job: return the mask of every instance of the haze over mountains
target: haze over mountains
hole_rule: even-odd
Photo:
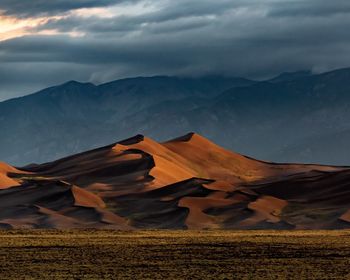
[[[0,228],[93,228],[138,229],[142,228],[193,229],[226,228],[231,229],[329,229],[350,228],[350,209],[349,190],[350,169],[330,166],[291,164],[276,164],[259,161],[228,151],[197,134],[191,133],[162,144],[140,135],[103,147],[41,165],[33,165],[19,170],[4,163],[0,164]]]
[[[350,165],[350,152],[348,145],[350,138],[350,69],[342,69],[313,76],[310,72],[285,73],[269,81],[258,82],[240,78],[207,77],[198,78],[157,77],[125,79],[97,86],[89,83],[68,82],[62,85],[46,89],[31,95],[6,101],[0,103],[0,129],[2,133],[0,140],[0,160],[19,166],[34,162],[41,163],[100,146],[140,133],[161,141],[183,134],[189,131],[195,131],[226,148],[264,160],[279,162],[291,162],[318,163],[340,165]]]

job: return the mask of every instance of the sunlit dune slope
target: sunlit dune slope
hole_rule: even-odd
[[[9,187],[19,185],[19,183],[15,180],[11,178],[8,174],[9,173],[15,173],[19,171],[13,167],[1,162],[0,163],[0,189],[4,189]]]

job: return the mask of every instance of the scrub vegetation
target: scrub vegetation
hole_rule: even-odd
[[[336,279],[349,279],[350,251],[350,231],[218,231],[214,230],[204,231],[133,231],[87,230],[59,231],[55,230],[13,230],[0,232],[0,279],[166,279]]]

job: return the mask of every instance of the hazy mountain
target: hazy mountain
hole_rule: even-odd
[[[327,164],[350,165],[350,154],[345,147],[350,138],[348,131],[350,126],[347,120],[350,118],[350,69],[345,69],[318,75],[307,76],[290,81],[276,83],[266,82],[256,83],[248,87],[233,88],[210,100],[201,101],[189,98],[169,103],[161,103],[130,116],[128,120],[136,126],[141,132],[161,140],[164,134],[169,135],[173,132],[177,133],[188,130],[193,130],[226,147],[251,156],[273,161],[286,162],[290,161],[299,162],[317,162]],[[144,122],[145,118],[154,121],[150,122]],[[125,124],[124,130],[128,129],[128,123]],[[156,128],[162,126],[162,131]]]
[[[0,138],[0,160],[19,165],[35,162],[43,162],[106,144],[127,136],[142,133],[161,141],[189,131],[196,131],[223,146],[248,155],[266,160],[284,162],[314,162],[328,164],[350,165],[350,151],[345,147],[350,138],[350,82],[350,69],[342,69],[318,75],[302,74],[292,74],[293,78],[284,75],[277,81],[254,82],[247,79],[214,77],[194,78],[158,77],[125,79],[97,86],[87,83],[71,82],[44,90],[34,94],[0,103],[0,128],[4,136]]]
[[[250,85],[255,82],[246,79],[238,78],[208,77],[202,78],[152,77],[148,78],[136,78],[120,80],[98,86],[88,83],[80,83],[72,81],[59,86],[52,87],[31,95],[6,101],[0,103],[0,130],[4,132],[0,140],[0,159],[17,165],[21,165],[33,162],[43,162],[115,141],[115,139],[129,136],[128,132],[134,134],[138,133],[138,127],[128,121],[128,116],[160,103],[188,98],[194,98],[196,103],[205,98],[211,98],[232,87]],[[156,122],[158,120],[144,119],[144,123]],[[128,131],[122,130],[124,126],[128,127]],[[162,119],[162,115],[156,118]],[[156,128],[161,131],[161,127]]]

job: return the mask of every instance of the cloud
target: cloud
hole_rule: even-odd
[[[280,72],[312,69],[316,71],[323,71],[350,66],[350,39],[347,33],[350,26],[349,5],[346,1],[336,0],[332,2],[333,6],[324,1],[312,0],[279,1],[275,0],[244,0],[239,1],[225,0],[180,0],[176,1],[164,0],[141,0],[112,3],[114,1],[97,1],[106,5],[113,4],[98,11],[90,9],[83,12],[72,10],[59,18],[53,14],[43,23],[30,29],[31,35],[0,42],[0,81],[2,85],[0,95],[13,96],[38,88],[72,79],[100,83],[123,77],[145,75],[199,75],[216,74],[231,76],[243,76],[260,79],[270,77]],[[95,1],[76,1],[74,5],[84,2],[92,6]],[[67,11],[74,8],[68,5],[56,11]],[[27,85],[28,90],[23,92]]]
[[[278,5],[272,6],[269,14],[270,16],[287,17],[294,17],[292,18],[309,16],[316,17],[328,17],[333,15],[342,14],[350,14],[350,2],[346,0],[326,1],[313,0],[305,1],[298,0],[296,1],[288,1],[282,2]]]
[[[54,14],[82,8],[103,7],[111,5],[118,3],[118,0],[48,0],[33,0],[29,1],[17,0],[0,0],[0,10],[3,10],[7,15],[26,16],[34,16],[46,14]]]

